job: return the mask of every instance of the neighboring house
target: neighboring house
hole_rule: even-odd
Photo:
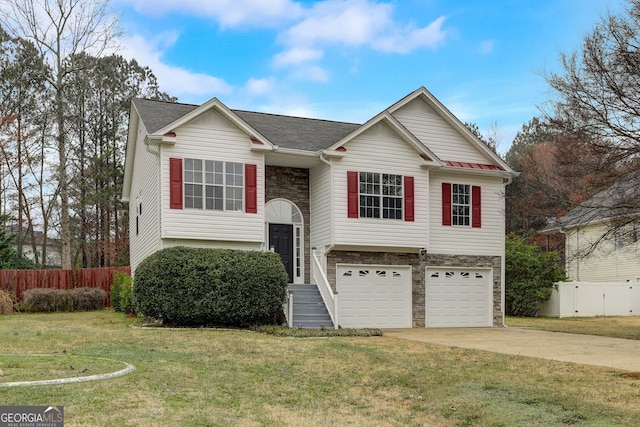
[[[640,283],[640,214],[637,209],[640,204],[640,181],[637,174],[631,173],[608,188],[596,194],[584,203],[569,212],[543,231],[549,232],[559,230],[565,234],[565,264],[568,281],[589,282],[611,282]]]
[[[61,251],[60,240],[49,237],[45,238],[44,232],[36,230],[33,234],[33,238],[35,238],[35,249],[37,252],[37,264],[42,265],[49,268],[54,267],[59,267],[61,264]],[[32,235],[25,230],[22,234],[24,240],[22,246],[22,255],[36,264],[36,254],[34,251],[34,246],[31,241]],[[8,235],[17,236],[19,229],[17,225],[11,225],[7,227]],[[43,264],[42,259],[45,247],[46,247],[46,260]],[[16,251],[19,249],[14,238],[13,247]]]
[[[160,249],[178,245],[276,251],[282,257],[291,283],[313,283],[330,292],[325,301],[339,301],[332,318],[345,327],[397,327],[502,326],[504,313],[504,191],[514,172],[425,89],[421,87],[363,124],[356,124],[233,110],[215,98],[199,106],[135,99],[132,103],[126,159],[123,200],[130,202],[130,247],[132,271],[147,256]]]

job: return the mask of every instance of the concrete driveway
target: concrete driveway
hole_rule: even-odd
[[[509,327],[507,328],[462,328],[428,329],[424,328],[402,329],[384,329],[384,336],[397,339],[403,339],[447,346],[481,350],[500,353],[555,360],[590,365],[602,366],[627,371],[640,372],[640,341],[595,336],[542,331],[530,329]]]

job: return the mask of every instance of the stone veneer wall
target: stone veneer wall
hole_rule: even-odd
[[[425,274],[426,267],[448,267],[493,268],[493,326],[503,326],[502,306],[501,257],[495,256],[452,255],[432,254],[421,255],[413,253],[342,251],[337,250],[330,252],[327,256],[327,277],[335,292],[336,290],[336,264],[410,265],[412,269],[412,322],[414,327],[424,327],[426,323],[425,314],[426,283]]]
[[[310,246],[310,213],[309,190],[309,173],[308,169],[273,166],[265,166],[265,203],[274,199],[287,199],[296,205],[300,210],[303,216],[304,262],[304,279],[305,283],[310,283],[310,271],[311,267]]]

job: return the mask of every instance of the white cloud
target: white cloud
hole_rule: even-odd
[[[231,27],[248,26],[264,28],[276,28],[287,22],[294,20],[302,13],[302,6],[294,0],[173,0],[116,0],[121,3],[131,5],[141,14],[157,16],[173,13],[197,16],[216,20],[223,27]]]
[[[317,65],[308,64],[300,67],[294,73],[297,78],[308,81],[322,83],[329,81],[329,74],[326,69],[322,67]]]
[[[479,53],[484,55],[486,54],[490,54],[494,49],[494,41],[492,40],[486,40],[481,42],[478,49]]]
[[[445,17],[441,16],[425,27],[418,27],[413,23],[402,25],[396,22],[393,16],[394,4],[368,0],[328,0],[314,3],[312,7],[306,10],[303,18],[297,23],[279,34],[278,41],[286,48],[274,57],[274,64],[278,66],[289,65],[300,66],[306,63],[316,63],[324,57],[325,50],[337,46],[343,46],[356,48],[365,47],[381,52],[405,54],[420,48],[436,49],[446,39],[446,33],[443,29]],[[324,81],[329,77],[326,73],[307,73],[317,81]]]
[[[173,44],[177,38],[177,34],[173,32],[161,33],[155,38],[151,39],[137,35],[124,40],[124,48],[121,54],[126,58],[134,58],[143,66],[149,66],[157,78],[161,90],[178,97],[183,102],[200,102],[214,96],[227,95],[232,92],[232,87],[222,79],[202,73],[194,73],[183,68],[166,64],[162,60],[162,51]]]
[[[377,33],[391,25],[391,16],[393,9],[390,4],[373,3],[368,0],[327,0],[316,4],[308,10],[305,18],[282,34],[281,38],[286,45],[313,45],[319,43],[336,43],[353,46],[357,46],[370,43]]]
[[[251,77],[245,86],[245,89],[248,94],[252,96],[264,95],[269,93],[273,90],[275,83],[272,78],[262,78],[262,79]]]
[[[311,61],[316,61],[321,59],[324,53],[322,50],[309,48],[299,47],[301,48],[296,47],[284,52],[277,54],[274,58],[274,62],[276,66],[282,66],[299,64],[299,63]]]
[[[420,48],[428,48],[435,49],[444,41],[446,34],[442,27],[446,17],[441,16],[424,28],[416,28],[412,25],[404,28],[394,28],[390,35],[383,35],[378,39],[373,41],[374,48],[383,52],[405,54]]]

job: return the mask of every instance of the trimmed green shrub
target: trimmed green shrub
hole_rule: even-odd
[[[11,314],[14,310],[14,305],[12,296],[7,290],[0,289],[0,314]]]
[[[67,292],[63,290],[52,288],[33,288],[25,291],[22,296],[25,307],[26,310],[30,312],[46,312],[67,311],[71,311],[73,307],[73,304]]]
[[[506,238],[505,261],[505,274],[506,282],[505,289],[506,311],[509,315],[518,316],[535,317],[540,309],[541,304],[549,299],[555,282],[566,280],[563,269],[559,265],[559,255],[556,251],[544,252],[537,246],[528,244],[524,239],[510,234]]]
[[[286,296],[288,277],[278,254],[267,252],[175,247],[159,251],[145,259],[136,269],[133,291],[135,305],[141,314],[160,320],[165,324],[186,326],[205,325],[230,326],[245,326],[259,324],[273,324]]]
[[[66,290],[67,296],[71,301],[72,307],[72,311],[89,311],[98,310],[104,308],[106,297],[106,291],[100,288],[84,287]]]
[[[113,281],[110,290],[111,307],[117,312],[134,313],[135,311],[133,304],[132,285],[132,277],[123,272],[115,271]]]

